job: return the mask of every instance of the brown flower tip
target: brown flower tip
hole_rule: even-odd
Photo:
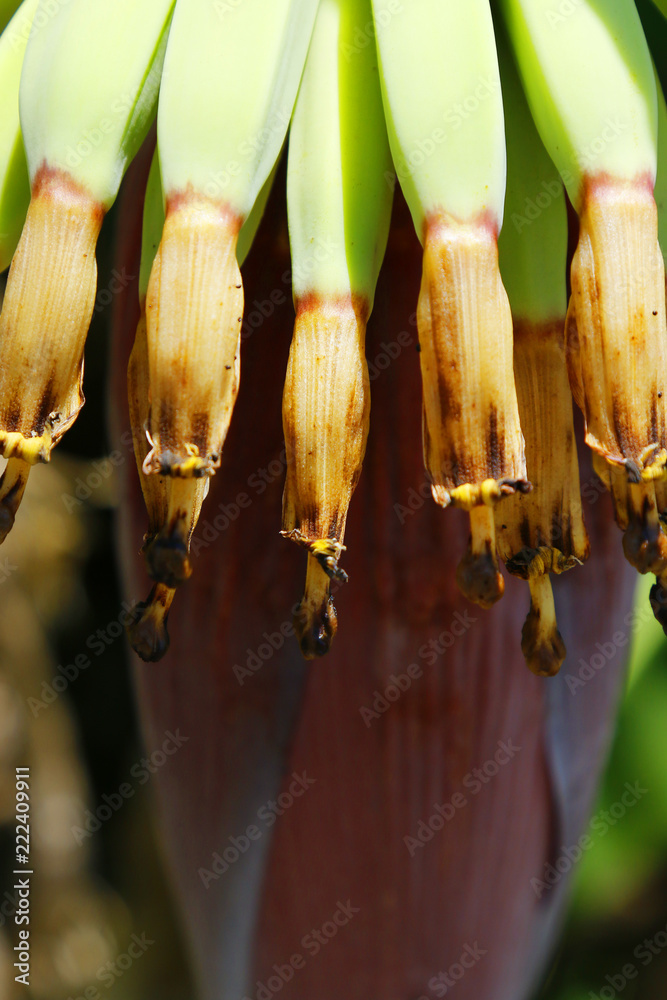
[[[459,589],[468,599],[485,609],[489,608],[503,596],[505,587],[504,580],[500,572],[496,552],[494,516],[492,507],[478,506],[470,510],[471,536],[466,554],[457,566],[456,578]]]
[[[16,514],[24,493],[31,467],[29,463],[17,458],[10,458],[0,480],[0,544],[4,541],[14,524]]]
[[[303,656],[308,660],[328,654],[337,630],[337,617],[330,591],[330,578],[317,559],[309,554],[304,594],[295,614],[293,622],[296,634]]]
[[[580,216],[580,238],[571,269],[573,307],[576,318],[576,348],[570,368],[573,392],[585,415],[587,444],[596,452],[616,465],[625,465],[630,480],[664,477],[667,458],[667,326],[665,311],[664,265],[658,241],[657,210],[651,186],[643,177],[632,183],[604,178],[588,183]]]
[[[22,235],[10,268],[0,321],[1,362],[0,367],[0,456],[32,465],[49,460],[50,451],[75,419],[84,401],[81,389],[84,345],[94,306],[97,275],[95,248],[104,215],[102,207],[64,173],[42,169],[37,175]]]
[[[548,574],[532,578],[529,582],[531,597],[531,607],[523,627],[521,647],[529,669],[535,674],[541,677],[550,677],[557,674],[566,657],[566,648],[557,626],[552,587]]]
[[[143,463],[144,473],[175,477],[201,477],[211,475],[219,464],[238,390],[240,373],[240,340],[243,309],[243,289],[235,251],[241,220],[216,202],[188,194],[169,200],[161,243],[153,265],[146,300],[146,318],[151,407],[149,421],[150,450]]]
[[[158,662],[169,650],[169,637],[167,629],[168,614],[174,597],[174,591],[159,582],[153,587],[147,600],[136,606],[134,620],[127,628],[127,635],[133,650],[146,662]]]

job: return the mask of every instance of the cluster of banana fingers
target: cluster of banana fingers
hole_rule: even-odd
[[[550,576],[577,566],[588,557],[574,435],[572,397],[582,411],[597,473],[611,492],[627,558],[640,571],[657,575],[651,603],[660,622],[667,626],[667,357],[665,272],[657,228],[667,224],[667,109],[648,46],[667,37],[660,15],[648,42],[634,0],[581,0],[564,11],[551,0],[409,0],[67,0],[24,0],[0,36],[0,76],[6,108],[0,127],[0,270],[11,263],[0,321],[0,452],[8,462],[0,483],[0,540],[10,531],[33,464],[45,461],[82,407],[83,353],[96,291],[96,241],[124,174],[157,114],[157,148],[146,191],[140,283],[141,316],[129,367],[129,399],[137,462],[149,521],[143,552],[154,587],[129,631],[132,644],[144,659],[158,659],[168,649],[167,618],[175,592],[192,573],[189,548],[211,476],[218,469],[239,386],[243,291],[240,266],[253,241],[288,131],[287,201],[296,318],[284,390],[283,417],[287,463],[282,534],[307,550],[306,582],[295,625],[304,656],[326,653],[337,628],[330,583],[347,578],[341,563],[347,513],[363,460],[371,408],[364,338],[389,231],[395,177],[401,185],[424,253],[417,312],[423,392],[423,454],[435,503],[468,511],[471,537],[456,576],[466,597],[487,608],[504,594],[499,562],[529,585],[530,605],[521,643],[529,667],[539,675],[554,675],[566,656],[556,619]],[[580,220],[568,306],[566,193]]]

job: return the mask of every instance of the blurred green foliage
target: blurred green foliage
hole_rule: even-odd
[[[638,784],[648,792],[602,835],[595,836],[593,846],[585,852],[578,864],[565,934],[547,987],[539,993],[540,1000],[607,1000],[620,996],[625,1000],[663,1000],[667,993],[667,640],[656,622],[645,616],[634,638],[625,696],[622,702],[614,742],[594,816],[618,803],[626,783]],[[635,596],[639,607],[646,606],[652,578],[641,579]]]

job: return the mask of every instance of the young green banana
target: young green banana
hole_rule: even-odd
[[[308,658],[328,652],[336,627],[336,615],[330,592],[330,581],[348,579],[338,564],[350,500],[360,474],[368,431],[370,398],[365,351],[365,333],[388,235],[393,193],[393,176],[377,72],[375,44],[357,46],[354,40],[372,24],[370,0],[321,0],[291,128],[288,167],[288,213],[296,319],[283,397],[283,423],[286,443],[287,473],[283,503],[283,534],[307,548],[308,558],[305,592],[294,621],[303,654]]]
[[[498,507],[496,514],[498,550],[510,573],[528,581],[532,604],[522,632],[522,648],[530,669],[542,677],[556,674],[567,653],[557,625],[550,573],[562,573],[587,559],[589,546],[583,521],[571,398],[565,356],[567,219],[564,190],[559,177],[536,131],[508,46],[500,45],[503,94],[506,110],[508,176],[505,221],[499,240],[500,269],[511,305],[514,323],[514,366],[522,430],[525,436],[527,472],[534,489],[527,495],[514,494]]]
[[[0,124],[0,273],[9,266],[19,240],[30,199],[30,187],[19,117],[19,86],[24,54],[31,25],[39,0],[25,0],[0,37],[0,91],[3,95],[4,111]]]
[[[391,0],[373,0],[378,36],[382,89],[390,142],[397,173],[424,248],[422,285],[417,308],[424,401],[424,452],[434,498],[443,507],[451,503],[470,511],[472,533],[468,551],[456,574],[460,589],[485,608],[501,597],[504,586],[497,564],[493,507],[504,496],[528,488],[512,363],[512,319],[497,260],[497,236],[502,222],[505,181],[505,155],[502,98],[489,0],[443,3],[438,0],[415,0],[396,9]]]
[[[573,391],[584,412],[587,444],[615,468],[620,467],[631,483],[664,477],[667,460],[667,333],[663,260],[658,246],[657,213],[653,193],[656,171],[656,88],[650,55],[634,3],[629,0],[581,0],[572,14],[553,27],[546,16],[551,0],[500,0],[533,115],[541,136],[560,173],[580,218],[580,236],[571,271],[574,347]]]
[[[146,188],[142,234],[142,250],[139,280],[140,318],[128,367],[128,395],[135,456],[149,523],[143,547],[148,571],[155,583],[147,599],[137,607],[134,620],[127,630],[131,645],[142,659],[153,662],[162,659],[169,647],[167,621],[177,587],[191,576],[190,542],[208,487],[208,478],[176,478],[144,473],[144,466],[149,450],[147,431],[150,412],[148,354],[146,327],[146,295],[153,263],[163,232],[165,217],[158,156],[156,152],[152,163]],[[249,252],[269,195],[273,174],[266,183],[239,235],[237,250],[239,267]]]
[[[161,244],[154,262],[147,298],[147,326],[151,396],[150,434],[152,446],[145,465],[146,472],[185,477],[211,475],[219,463],[238,388],[243,294],[235,250],[238,234],[279,155],[289,122],[315,16],[315,0],[276,0],[269,5],[253,0],[220,11],[209,0],[179,0],[168,46],[158,120],[158,142],[167,216]]]
[[[0,453],[9,460],[0,487],[1,534],[11,527],[30,466],[49,459],[51,450],[75,419],[84,401],[81,389],[84,344],[93,309],[96,289],[95,246],[104,215],[114,200],[125,169],[142,142],[154,111],[173,0],[95,0],[72,0],[55,8],[46,0],[41,0],[25,52],[20,87],[20,115],[29,171],[32,196],[21,238],[10,269],[0,322],[3,362],[0,366]]]

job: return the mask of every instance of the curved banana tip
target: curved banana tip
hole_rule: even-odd
[[[654,484],[630,484],[631,497],[629,525],[623,535],[623,549],[626,560],[641,574],[654,573],[659,576],[667,567],[667,537],[661,527],[657,509]]]
[[[505,584],[496,559],[492,552],[476,553],[469,549],[463,558],[459,563],[456,570],[456,580],[460,591],[469,600],[485,609],[492,607],[503,596]]]
[[[625,557],[630,564],[641,574],[652,572],[659,572],[667,566],[667,537],[659,530],[655,533],[646,529],[645,524],[631,523],[623,535],[623,549]]]
[[[649,598],[653,614],[667,636],[667,576],[657,579],[655,584],[651,588]]]
[[[7,463],[7,467],[0,478],[0,545],[4,541],[14,525],[16,515],[24,494],[31,466],[20,459],[10,458]]]
[[[536,675],[542,677],[552,677],[558,673],[567,655],[566,647],[557,626],[551,582],[547,573],[529,581],[531,593],[531,606],[522,630],[521,648],[528,667]]]
[[[167,619],[175,591],[158,582],[152,589],[147,600],[136,607],[134,620],[126,629],[130,645],[144,662],[157,662],[167,653],[170,643],[167,627]]]
[[[308,660],[326,655],[330,649],[337,630],[337,615],[329,589],[330,585],[328,576],[321,566],[317,558],[309,555],[304,595],[294,615],[293,623],[302,654]]]
[[[187,543],[177,534],[166,534],[160,533],[151,540],[144,550],[144,555],[148,574],[152,579],[168,588],[174,589],[186,581],[192,574],[192,567],[189,556]]]

